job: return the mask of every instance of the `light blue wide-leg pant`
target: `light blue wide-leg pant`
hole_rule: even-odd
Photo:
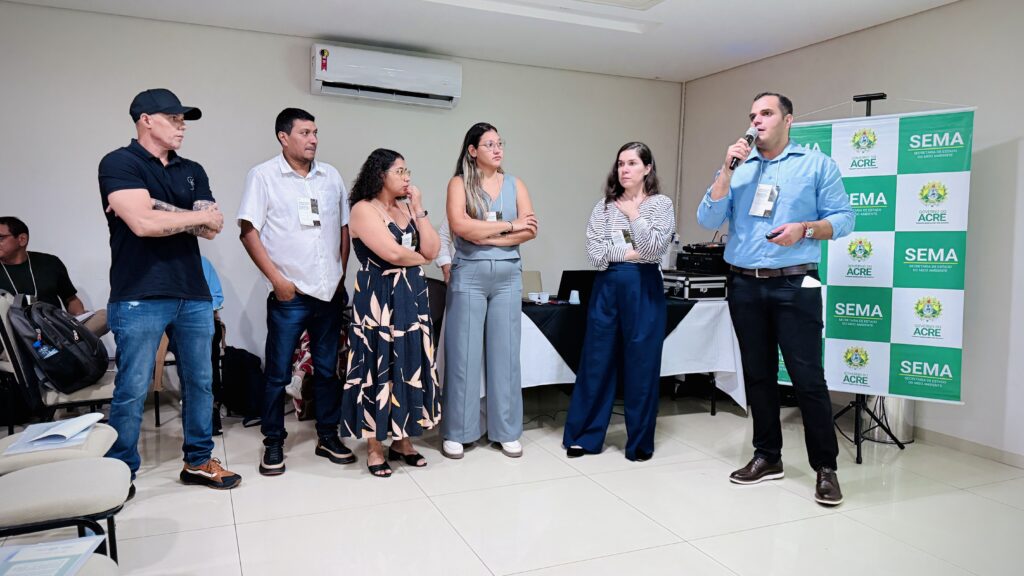
[[[494,442],[508,442],[520,439],[523,427],[520,357],[521,320],[521,263],[520,259],[504,260],[469,260],[457,258],[453,262],[447,296],[447,313],[444,324],[445,336],[445,357],[442,399],[443,415],[441,426],[443,439],[465,443],[475,442],[480,436],[480,386],[482,373],[486,371],[487,438]]]

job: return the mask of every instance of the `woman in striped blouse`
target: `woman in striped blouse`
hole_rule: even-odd
[[[590,262],[600,271],[595,279],[588,310],[588,321],[581,361],[564,431],[563,442],[569,458],[602,452],[618,381],[623,383],[627,434],[626,459],[643,462],[653,456],[662,347],[666,322],[666,308],[660,264],[675,230],[674,208],[671,200],[660,192],[654,157],[647,145],[631,141],[620,148],[608,177],[604,196],[593,209],[587,228],[586,246]]]

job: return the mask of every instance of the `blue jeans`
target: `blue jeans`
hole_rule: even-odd
[[[297,293],[290,301],[278,301],[271,292],[267,301],[267,322],[268,330],[265,352],[265,371],[266,383],[261,431],[267,442],[283,442],[287,434],[284,425],[284,412],[285,388],[291,379],[292,358],[303,331],[309,331],[310,351],[312,357],[316,428],[319,436],[337,436],[340,419],[342,386],[337,374],[338,351],[342,326],[342,314],[348,297],[344,289],[339,289],[332,301],[326,302],[307,295]]]
[[[148,299],[139,301],[111,302],[108,306],[108,323],[117,343],[117,372],[109,422],[119,435],[106,456],[124,461],[130,468],[133,480],[142,462],[137,448],[145,400],[153,378],[157,350],[164,332],[170,334],[176,342],[181,388],[184,462],[195,467],[210,459],[214,444],[212,437],[212,366],[210,360],[210,348],[214,329],[211,301],[202,300],[168,299]]]

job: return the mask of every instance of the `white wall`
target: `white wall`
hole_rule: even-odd
[[[1024,456],[1024,393],[1019,379],[1024,372],[1024,206],[1024,115],[1020,114],[1024,85],[1019,66],[1024,44],[1019,28],[1024,19],[1024,3],[1013,0],[965,0],[931,11],[687,83],[681,189],[684,239],[695,240],[711,236],[695,224],[696,207],[716,168],[721,165],[725,148],[744,132],[752,96],[760,90],[780,91],[793,98],[797,115],[848,100],[853,94],[880,91],[888,92],[890,100],[874,104],[875,115],[950,107],[906,100],[920,100],[977,106],[969,226],[965,313],[963,406],[917,403],[917,424],[922,428]],[[863,106],[844,106],[804,120],[863,116]]]
[[[108,294],[109,247],[96,181],[97,162],[106,152],[126,144],[135,132],[127,112],[132,97],[143,88],[169,87],[188,105],[201,107],[204,119],[190,124],[181,153],[204,164],[221,207],[233,221],[248,168],[280,151],[273,134],[273,119],[284,106],[302,107],[315,114],[320,132],[319,158],[335,165],[349,184],[371,149],[393,147],[405,156],[432,216],[443,214],[443,194],[466,129],[481,119],[497,125],[508,142],[505,168],[528,184],[541,224],[539,238],[522,249],[525,268],[542,270],[544,287],[555,292],[562,269],[587,267],[583,248],[584,226],[619,146],[629,140],[645,140],[655,151],[666,193],[674,195],[678,161],[682,85],[461,59],[464,77],[463,99],[453,112],[309,95],[309,39],[118,17],[0,2],[0,77],[3,82],[0,121],[5,137],[0,142],[0,213],[22,216],[32,230],[31,249],[58,254],[66,262],[87,306],[103,307]],[[219,270],[225,289],[229,342],[261,353],[265,334],[265,288],[237,238],[237,227],[231,223],[217,239],[201,247]]]

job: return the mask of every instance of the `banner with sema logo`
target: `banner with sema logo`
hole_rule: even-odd
[[[878,395],[893,395],[925,400],[960,402],[964,286],[974,109],[944,111],[793,124],[791,137],[795,142],[833,157],[843,177],[844,186],[857,217],[854,233],[823,245],[821,267],[824,335],[823,350],[826,379],[831,390]],[[780,381],[790,381],[780,354]]]

